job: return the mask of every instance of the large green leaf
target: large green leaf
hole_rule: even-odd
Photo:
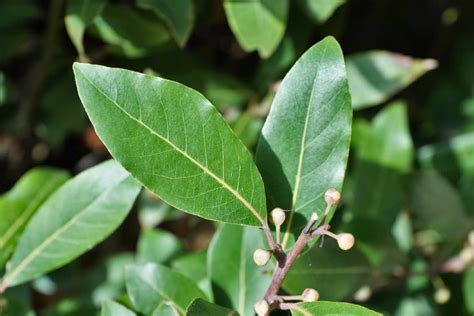
[[[237,312],[227,308],[219,306],[201,299],[196,299],[189,305],[186,311],[186,316],[236,316],[240,315]]]
[[[170,233],[159,229],[155,229],[153,230],[147,230],[142,232],[139,239],[137,249],[137,257],[140,262],[146,262],[165,263],[173,259],[183,250],[183,246],[177,237]]]
[[[216,303],[236,310],[242,315],[253,315],[253,305],[262,298],[271,281],[270,275],[265,272],[272,267],[258,267],[253,260],[253,252],[258,248],[265,248],[266,246],[261,232],[255,228],[251,227],[243,227],[232,225],[222,225],[215,235],[208,250],[208,267]]]
[[[79,54],[84,59],[85,53],[83,43],[83,36],[88,25],[91,24],[95,17],[101,13],[106,4],[107,0],[68,0],[66,7],[65,26],[71,40]]]
[[[186,43],[191,33],[194,20],[194,8],[192,0],[137,0],[138,6],[152,10],[165,21],[172,34],[179,46],[183,47]]]
[[[451,240],[463,237],[468,228],[468,223],[466,220],[466,211],[459,194],[452,185],[435,171],[431,170],[420,173],[415,180],[412,195],[412,210],[415,215],[415,225],[419,228],[429,230],[433,230],[439,235],[440,239]]]
[[[342,5],[347,1],[345,0],[320,0],[316,1],[312,0],[299,0],[299,3],[304,11],[314,22],[319,23],[324,23],[328,19],[329,19],[336,9]]]
[[[381,219],[390,226],[395,219],[396,214],[400,211],[407,199],[405,191],[406,183],[405,175],[411,171],[413,163],[414,147],[410,135],[406,105],[401,102],[395,102],[385,108],[376,116],[367,132],[359,135],[362,139],[357,140],[358,144],[355,171],[353,213],[357,216],[369,217]],[[377,190],[373,190],[375,186]]]
[[[300,295],[307,288],[316,288],[321,294],[321,299],[341,300],[346,298],[353,293],[363,285],[370,281],[369,278],[371,270],[370,265],[366,257],[357,249],[345,252],[338,248],[337,243],[331,239],[326,239],[324,242],[324,247],[313,247],[309,252],[298,258],[291,268],[283,284],[283,289],[289,293],[295,295]]]
[[[11,190],[0,197],[0,266],[2,266],[12,253],[19,237],[29,220],[47,198],[60,186],[69,178],[67,172],[51,168],[41,168],[33,169],[24,174]]]
[[[197,298],[206,299],[206,295],[199,289],[193,281],[183,275],[168,268],[154,263],[149,263],[142,265],[131,266],[127,273],[127,288],[128,294],[135,308],[139,311],[146,314],[151,313],[157,309],[162,305],[167,305],[171,306],[178,311],[179,315],[185,315],[185,310],[192,301]]]
[[[282,39],[286,28],[286,22],[289,9],[289,0],[249,0],[245,1],[237,0],[224,0],[224,6],[229,25],[242,48],[247,52],[257,50],[262,58],[267,58],[273,53]]]
[[[249,152],[233,133],[220,114],[202,95],[191,89],[172,81],[120,69],[114,69],[100,66],[76,63],[74,68],[79,95],[98,134],[111,153],[127,170],[150,190],[175,207],[207,219],[239,224],[258,225],[266,219],[266,212],[263,182]]]
[[[417,59],[404,55],[386,51],[380,51],[376,50],[349,55],[347,59],[347,71],[352,100],[353,108],[356,110],[378,105],[412,83],[427,72],[437,67],[436,61],[429,59]]]
[[[273,102],[271,110],[263,129],[257,150],[257,162],[265,182],[268,200],[272,207],[278,207],[291,210],[288,220],[283,245],[287,245],[289,240],[293,240],[314,211],[321,215],[325,209],[324,192],[330,188],[341,189],[348,156],[350,141],[352,111],[342,52],[335,38],[328,37],[310,48],[295,64],[285,77]]]
[[[322,316],[339,315],[362,316],[383,316],[380,313],[373,311],[362,306],[347,303],[337,302],[320,301],[318,302],[309,302],[301,303],[297,304],[298,307],[292,309],[292,316],[302,316],[313,315]]]
[[[2,285],[13,286],[26,282],[63,265],[71,261],[94,246],[105,238],[118,227],[128,213],[141,188],[116,161],[107,161],[78,175],[64,184],[43,204],[28,224],[12,257],[11,262],[2,281]]]
[[[101,316],[135,316],[136,314],[122,305],[117,303],[113,301],[107,301],[103,303],[102,307]]]

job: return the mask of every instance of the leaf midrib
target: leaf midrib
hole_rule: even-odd
[[[235,196],[245,207],[251,211],[253,215],[257,218],[259,222],[263,224],[265,222],[258,212],[255,209],[239,192],[222,179],[217,176],[210,170],[204,166],[192,157],[186,152],[170,141],[166,138],[159,134],[143,122],[137,119],[130,114],[122,107],[118,103],[112,99],[96,85],[77,67],[76,68],[81,74],[89,83],[93,87],[108,100],[113,104],[122,112],[131,119],[139,124],[148,130],[151,134],[156,136],[166,143],[205,172],[207,174],[221,185]]]
[[[95,198],[85,205],[81,212],[80,212],[75,215],[62,226],[47,238],[24,259],[20,263],[12,272],[7,272],[2,282],[8,286],[8,281],[14,280],[17,275],[24,270],[27,265],[32,261],[48,246],[55,241],[60,237],[62,233],[68,230],[71,226],[77,222],[80,217],[86,213],[88,209],[101,199],[101,197],[107,194],[125,181],[126,181],[128,177],[125,178],[110,187],[106,190],[102,192]]]

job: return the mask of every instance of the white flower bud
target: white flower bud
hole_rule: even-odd
[[[280,226],[284,223],[286,216],[284,211],[280,208],[275,208],[271,213],[272,219],[275,226]]]
[[[365,302],[371,298],[372,292],[369,286],[365,285],[358,289],[354,295],[354,300],[358,302]]]
[[[263,265],[267,264],[271,257],[271,252],[266,250],[260,249],[256,249],[253,255],[253,259],[255,263],[259,266],[263,266]]]
[[[258,316],[266,316],[269,311],[269,304],[265,301],[267,300],[260,300],[254,305],[254,309]]]
[[[470,262],[474,260],[474,250],[468,247],[467,247],[463,249],[462,250],[459,255],[460,258],[464,264],[470,264]]]
[[[445,287],[441,288],[440,288],[435,291],[434,298],[435,302],[439,304],[443,304],[447,303],[450,299],[451,294],[449,289]]]
[[[303,291],[302,296],[304,302],[315,302],[319,300],[319,293],[317,290],[310,288],[308,288]]]
[[[474,247],[474,231],[470,231],[470,233],[468,235],[468,243],[472,246]]]
[[[344,250],[348,250],[352,248],[354,244],[355,240],[353,235],[349,233],[342,233],[338,235],[337,236],[337,241],[340,249]]]
[[[313,212],[310,218],[310,221],[316,222],[319,218],[318,214],[314,212]]]
[[[325,193],[324,197],[327,204],[332,206],[338,203],[341,197],[341,194],[335,189],[328,189]]]

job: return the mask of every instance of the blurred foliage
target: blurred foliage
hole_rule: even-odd
[[[13,202],[24,206],[28,203],[9,191],[25,172],[38,165],[48,165],[76,173],[108,158],[108,154],[88,123],[74,84],[71,65],[76,60],[135,70],[178,81],[199,91],[216,106],[246,146],[253,152],[272,100],[283,76],[304,51],[326,35],[334,35],[344,49],[354,112],[354,120],[349,167],[343,190],[343,203],[332,222],[336,231],[351,231],[356,237],[357,250],[345,253],[336,250],[332,240],[321,240],[295,263],[283,288],[289,294],[298,294],[306,287],[316,287],[324,299],[352,301],[389,315],[469,315],[474,313],[474,236],[467,237],[474,228],[474,30],[474,3],[469,0],[418,1],[402,0],[335,1],[288,0],[248,2],[229,0],[185,0],[175,1],[141,0],[90,1],[82,0],[5,0],[0,2],[0,190],[0,215]],[[104,306],[102,315],[133,315],[134,304],[127,295],[125,266],[152,261],[152,266],[135,265],[136,274],[172,269],[170,283],[184,280],[195,293],[211,299],[216,283],[209,274],[206,250],[215,228],[212,224],[177,210],[144,191],[122,227],[103,243],[75,262],[31,284],[10,289],[0,297],[0,315],[94,315]],[[224,312],[228,310],[198,300],[193,302],[191,310]],[[215,297],[215,303],[232,308],[235,304],[219,297]],[[142,294],[128,288],[133,300]]]

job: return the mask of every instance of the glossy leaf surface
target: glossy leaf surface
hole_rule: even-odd
[[[186,316],[236,316],[240,315],[235,311],[232,310],[206,301],[201,299],[196,299],[189,305],[186,311]]]
[[[0,267],[4,264],[13,251],[16,244],[27,223],[45,200],[60,186],[69,178],[67,172],[56,169],[39,167],[31,170],[22,176],[11,190],[0,197]]]
[[[299,295],[307,288],[316,288],[320,293],[322,299],[341,300],[346,298],[353,293],[368,280],[371,268],[366,257],[356,248],[346,252],[341,250],[337,245],[336,241],[326,238],[322,248],[316,246],[311,249],[305,254],[298,258],[291,268],[283,284],[284,290],[293,295]]]
[[[286,28],[286,22],[289,9],[289,0],[252,0],[248,1],[232,0],[224,0],[224,7],[229,25],[241,46],[245,51],[249,52],[257,50],[262,58],[267,58],[273,53],[282,39]]]
[[[194,299],[199,298],[206,299],[206,295],[201,291],[193,281],[181,274],[161,265],[150,263],[141,265],[131,266],[127,273],[127,292],[135,308],[139,311],[146,314],[151,313],[163,304],[170,305],[179,312],[179,315],[185,315],[185,311],[187,307]]]
[[[349,55],[347,59],[347,70],[349,83],[352,99],[352,105],[355,110],[361,109],[377,105],[385,101],[399,91],[412,83],[427,72],[437,67],[437,61],[430,59],[418,59],[392,52],[376,50]]]
[[[264,126],[257,150],[257,162],[265,182],[270,207],[280,207],[291,211],[288,217],[286,231],[283,241],[285,247],[300,231],[314,211],[321,215],[325,209],[324,192],[330,188],[341,189],[347,162],[350,140],[352,111],[342,51],[334,38],[328,37],[312,47],[298,60],[285,77],[273,102],[270,113]]]
[[[237,310],[242,315],[250,315],[254,313],[253,308],[254,303],[260,299],[265,292],[271,281],[271,275],[264,272],[270,268],[270,263],[265,267],[260,267],[255,264],[253,260],[253,252],[258,248],[264,249],[267,247],[263,237],[263,232],[256,228],[252,227],[243,227],[232,225],[222,225],[215,235],[208,250],[208,259],[209,275],[211,279],[214,294],[215,302],[220,305]]]
[[[111,153],[127,170],[150,190],[175,207],[207,219],[239,224],[257,225],[266,218],[266,212],[263,182],[250,154],[245,147],[233,133],[217,110],[199,93],[178,83],[121,69],[114,69],[101,66],[76,63],[74,67],[79,94],[83,104],[99,136]]]
[[[194,8],[192,0],[137,0],[138,6],[149,9],[155,12],[159,17],[163,19],[168,27],[179,46],[183,47],[186,43],[191,33],[194,20]]]
[[[65,25],[69,36],[80,56],[84,56],[85,53],[83,43],[83,39],[85,31],[88,25],[91,24],[94,18],[101,13],[106,4],[107,0],[67,0],[66,7]]]
[[[359,305],[347,303],[337,302],[320,301],[318,302],[308,302],[300,303],[296,306],[300,307],[292,309],[292,316],[305,316],[310,315],[319,316],[340,315],[363,316],[382,316],[382,314],[371,310]]]
[[[13,286],[26,282],[63,265],[69,262],[88,250],[105,238],[118,227],[130,210],[136,197],[139,193],[140,187],[132,177],[115,161],[107,161],[95,167],[88,169],[67,182],[56,191],[41,207],[26,227],[11,260],[11,264],[2,282],[8,286]]]

